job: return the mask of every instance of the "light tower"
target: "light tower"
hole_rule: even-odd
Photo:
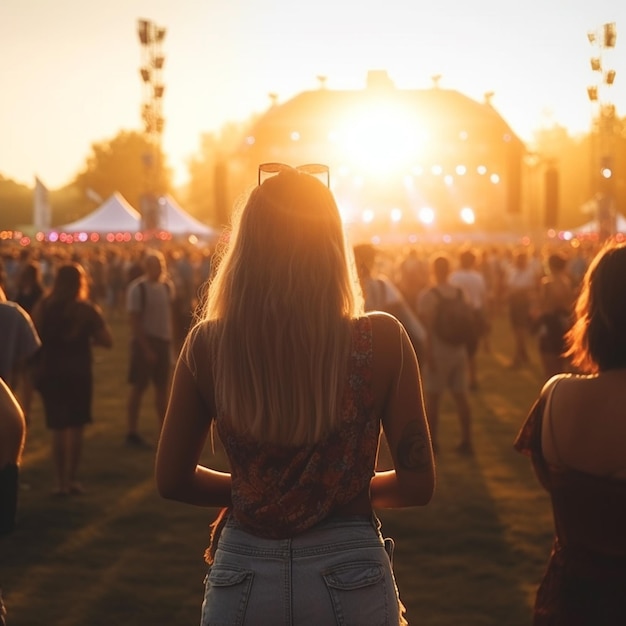
[[[587,33],[588,40],[594,49],[590,62],[594,81],[587,89],[588,96],[592,106],[592,123],[591,140],[592,164],[591,191],[596,200],[596,214],[600,239],[603,240],[615,233],[614,184],[614,174],[616,130],[616,110],[609,94],[617,73],[610,66],[610,51],[615,48],[617,32],[615,23],[605,23],[601,28]]]
[[[163,191],[162,187],[162,135],[164,127],[162,104],[165,87],[162,80],[162,74],[165,58],[162,52],[162,45],[167,30],[148,20],[140,19],[138,23],[138,33],[141,46],[141,63],[140,72],[143,88],[141,108],[141,116],[144,126],[143,131],[150,149],[142,156],[145,172],[144,192],[140,202],[140,211],[142,215],[142,230],[147,233],[162,229],[161,213],[158,198]]]

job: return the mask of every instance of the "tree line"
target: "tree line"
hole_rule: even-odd
[[[98,198],[104,200],[117,190],[135,207],[139,209],[142,195],[149,188],[157,194],[170,193],[188,212],[209,225],[218,226],[226,223],[228,210],[220,201],[220,176],[226,176],[229,158],[235,155],[248,124],[228,124],[219,134],[205,133],[200,136],[199,149],[188,161],[189,182],[184,189],[174,189],[172,181],[172,171],[161,148],[153,146],[140,132],[122,130],[112,138],[92,144],[83,166],[73,179],[64,187],[49,191],[53,226],[74,221],[90,213],[98,204]],[[559,228],[570,228],[583,223],[594,216],[586,215],[580,210],[593,196],[600,183],[600,169],[606,165],[605,155],[599,153],[599,139],[596,132],[577,137],[571,137],[565,128],[556,125],[538,131],[528,150],[530,156],[524,166],[523,192],[526,196],[525,207],[531,205],[541,226],[545,226],[546,196],[545,176],[548,169],[558,174],[558,206],[556,222]],[[33,189],[4,177],[0,174],[0,230],[8,230],[32,223],[33,203]],[[626,213],[626,119],[616,119],[610,144],[611,189],[615,208],[622,213]]]

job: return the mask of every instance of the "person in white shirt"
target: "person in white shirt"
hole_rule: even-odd
[[[138,432],[138,423],[141,400],[148,385],[152,383],[155,394],[155,406],[160,427],[165,415],[171,370],[171,347],[173,335],[172,304],[175,296],[173,283],[165,275],[165,258],[161,252],[154,250],[148,253],[144,260],[145,273],[134,280],[128,285],[126,295],[126,305],[131,327],[131,342],[128,381],[131,386],[128,399],[126,444],[135,447],[149,447],[150,445]]]
[[[459,421],[461,439],[455,451],[463,455],[472,456],[474,452],[472,434],[472,416],[468,393],[469,387],[469,362],[466,341],[451,343],[441,336],[436,320],[440,315],[441,300],[450,300],[467,297],[463,290],[450,284],[450,258],[445,254],[437,253],[431,264],[434,283],[432,287],[423,291],[418,302],[418,314],[428,334],[427,348],[422,370],[426,409],[434,449],[438,451],[439,412],[441,399],[445,391],[449,391],[453,399]]]
[[[514,335],[515,345],[511,367],[517,368],[529,361],[527,346],[528,335],[532,325],[532,309],[536,300],[540,277],[537,274],[535,267],[529,262],[528,253],[523,250],[518,252],[515,256],[507,277],[507,288],[510,324]]]
[[[469,364],[469,385],[471,390],[476,390],[478,386],[476,364],[476,355],[481,338],[489,327],[487,311],[487,285],[484,277],[476,268],[476,254],[470,249],[463,249],[459,256],[460,267],[451,273],[448,280],[451,285],[462,288],[475,313],[476,334],[467,345],[467,349]]]

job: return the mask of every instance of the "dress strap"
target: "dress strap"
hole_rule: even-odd
[[[548,420],[548,425],[550,432],[550,436],[552,441],[552,445],[558,465],[561,467],[567,466],[564,464],[558,449],[554,428],[552,416],[552,400],[554,391],[560,381],[564,378],[559,376],[550,387],[547,393],[545,409],[544,410],[544,419]]]

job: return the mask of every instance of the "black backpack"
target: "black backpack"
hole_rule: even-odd
[[[443,342],[453,345],[462,345],[470,342],[477,336],[476,321],[473,309],[463,296],[462,290],[458,288],[455,297],[450,298],[443,296],[437,288],[432,289],[438,301],[433,324],[433,331]]]

